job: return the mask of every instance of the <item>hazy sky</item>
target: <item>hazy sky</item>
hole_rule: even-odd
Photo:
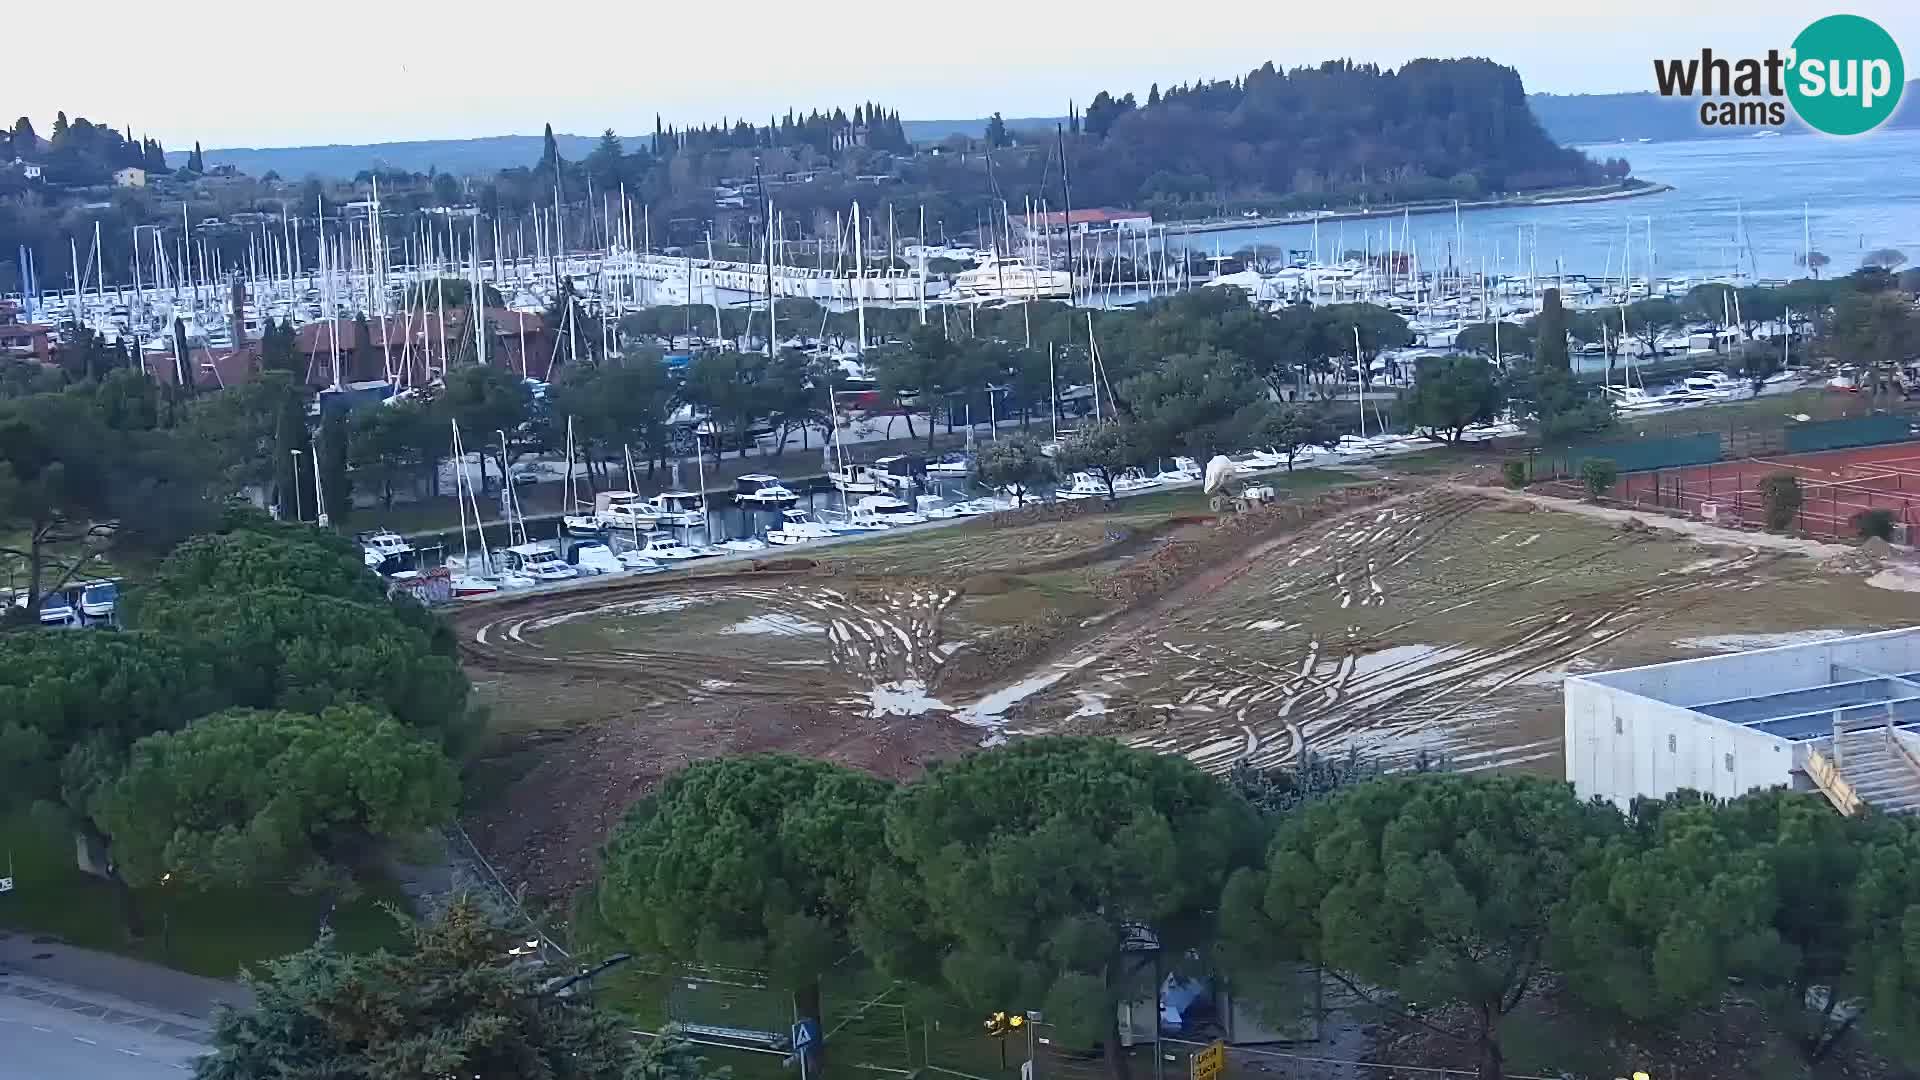
[[[0,112],[29,115],[44,136],[56,110],[160,136],[170,148],[353,143],[537,132],[651,131],[655,112],[681,124],[874,99],[898,107],[907,120],[1057,114],[1100,89],[1143,94],[1148,86],[1242,73],[1270,59],[1285,67],[1339,57],[1396,65],[1414,57],[1480,55],[1517,67],[1530,91],[1593,92],[1652,89],[1651,59],[1712,48],[1737,57],[1783,46],[1813,17],[1842,10],[1875,18],[1904,46],[1909,78],[1920,74],[1920,5],[1910,0],[1863,0],[1833,9],[1780,0],[1453,0],[1449,2],[1278,0],[1045,4],[1010,0],[862,5],[756,0],[726,2],[403,3],[392,0],[330,0],[298,5],[239,0],[191,0],[162,14],[147,0],[106,0],[73,9],[41,0],[26,0],[7,17],[16,40],[45,46],[9,49],[0,86]]]

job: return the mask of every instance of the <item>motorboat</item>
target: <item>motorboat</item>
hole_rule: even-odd
[[[1134,493],[1160,486],[1160,480],[1155,476],[1149,476],[1137,468],[1130,468],[1114,479],[1113,487],[1116,495]]]
[[[782,524],[765,535],[768,542],[775,545],[788,546],[815,540],[826,539],[835,535],[835,531],[826,525],[812,519],[804,510],[788,509],[782,513]]]
[[[873,469],[869,466],[852,464],[843,464],[831,476],[831,482],[836,489],[848,495],[877,493],[881,488],[881,482],[875,477]]]
[[[377,530],[358,537],[365,563],[369,569],[382,573],[389,573],[401,569],[408,569],[415,549],[396,533],[389,530]]]
[[[663,492],[650,501],[657,525],[681,527],[704,526],[707,522],[705,499],[702,495],[683,491]]]
[[[1724,399],[1742,395],[1750,390],[1750,385],[1719,371],[1699,371],[1686,376],[1682,384],[1686,391],[1704,398]]]
[[[1072,282],[1070,272],[1031,267],[1023,259],[990,256],[974,268],[955,275],[949,292],[958,297],[973,299],[1026,299],[1067,298],[1071,296]]]
[[[656,530],[642,535],[642,546],[638,549],[647,557],[660,562],[676,562],[701,558],[706,552],[689,545],[665,530]]]
[[[1170,470],[1164,470],[1157,474],[1157,479],[1163,484],[1197,483],[1203,479],[1204,471],[1196,460],[1190,457],[1175,457],[1174,468]]]
[[[891,524],[868,511],[864,511],[855,506],[835,514],[831,511],[826,512],[820,521],[835,534],[850,534],[883,531],[891,528]]]
[[[765,474],[747,474],[737,478],[735,502],[745,508],[766,511],[784,511],[796,505],[799,498],[798,494],[783,485],[777,477]]]
[[[867,514],[890,525],[923,524],[929,519],[904,501],[890,495],[873,495],[862,498],[855,504],[854,513]]]
[[[498,593],[501,587],[499,583],[485,578],[465,573],[452,573],[449,580],[451,594],[457,599],[474,598]]]
[[[869,472],[873,482],[896,491],[910,491],[916,484],[915,474],[919,460],[901,454],[877,458]]]
[[[659,562],[638,549],[626,549],[616,553],[615,558],[622,568],[630,572],[645,573],[657,572],[664,569]]]
[[[1263,450],[1251,450],[1235,456],[1231,460],[1244,472],[1264,471],[1282,467],[1287,463],[1284,456]]]
[[[533,579],[537,582],[553,582],[573,579],[579,576],[579,571],[560,557],[552,548],[540,543],[527,543],[506,548],[502,553],[504,563],[509,573]]]
[[[622,572],[625,568],[605,544],[597,543],[579,544],[573,551],[573,564],[583,573],[598,575]]]
[[[972,460],[962,453],[944,456],[926,465],[926,471],[931,475],[946,477],[963,477],[969,474],[974,466]]]
[[[1109,495],[1106,485],[1089,473],[1085,472],[1074,472],[1071,477],[1069,485],[1055,490],[1054,499],[1065,501],[1075,501],[1098,498],[1105,499]]]
[[[766,550],[768,545],[765,541],[752,537],[745,537],[726,540],[717,545],[722,550],[729,553],[745,553]]]
[[[945,520],[964,516],[959,510],[958,505],[941,496],[935,495],[919,495],[915,501],[915,510],[929,520]]]
[[[653,504],[632,491],[614,490],[598,493],[595,498],[595,520],[600,527],[614,529],[645,530],[653,528],[659,521],[659,516]]]
[[[83,619],[97,621],[111,620],[117,610],[118,580],[104,580],[86,583],[79,587],[78,609]]]

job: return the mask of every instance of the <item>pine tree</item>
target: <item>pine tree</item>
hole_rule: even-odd
[[[56,142],[62,139],[67,133],[69,129],[69,123],[65,111],[58,111],[56,116],[52,131],[51,139]]]
[[[1153,107],[1159,105],[1161,101],[1161,94],[1157,82],[1151,84],[1146,103],[1148,107]]]
[[[321,488],[330,526],[337,529],[345,527],[352,514],[352,488],[347,466],[348,458],[348,436],[344,413],[336,410],[325,416],[312,451],[318,456]]]

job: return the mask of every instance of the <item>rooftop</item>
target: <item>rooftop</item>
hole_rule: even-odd
[[[1798,643],[1732,654],[1695,658],[1570,678],[1684,709],[1698,717],[1768,734],[1789,742],[1804,742],[1833,737],[1836,722],[1873,721],[1902,729],[1920,730],[1920,627]],[[1730,687],[1740,687],[1746,692],[1728,696]]]

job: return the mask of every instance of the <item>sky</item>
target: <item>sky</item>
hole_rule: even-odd
[[[1059,115],[1100,89],[1144,95],[1149,84],[1229,77],[1267,62],[1291,67],[1339,57],[1396,66],[1416,57],[1479,55],[1517,68],[1530,92],[1593,93],[1652,89],[1652,59],[1696,54],[1704,45],[1736,58],[1784,46],[1817,16],[1845,10],[1875,19],[1903,45],[1910,77],[1920,76],[1920,5],[1910,0],[1862,0],[1834,9],[1780,0],[1369,0],[1368,4],[1225,0],[1176,5],[1137,0],[1134,6],[976,0],[964,5],[921,3],[867,6],[738,0],[723,5],[592,0],[544,5],[492,0],[455,4],[344,0],[302,5],[236,0],[196,0],[157,20],[149,0],[95,0],[78,26],[48,0],[24,0],[8,17],[19,41],[64,42],[58,47],[9,50],[0,90],[0,113],[30,116],[44,136],[56,110],[158,136],[172,149],[380,142],[539,132],[651,132],[656,113],[682,124],[878,100],[917,120]]]

